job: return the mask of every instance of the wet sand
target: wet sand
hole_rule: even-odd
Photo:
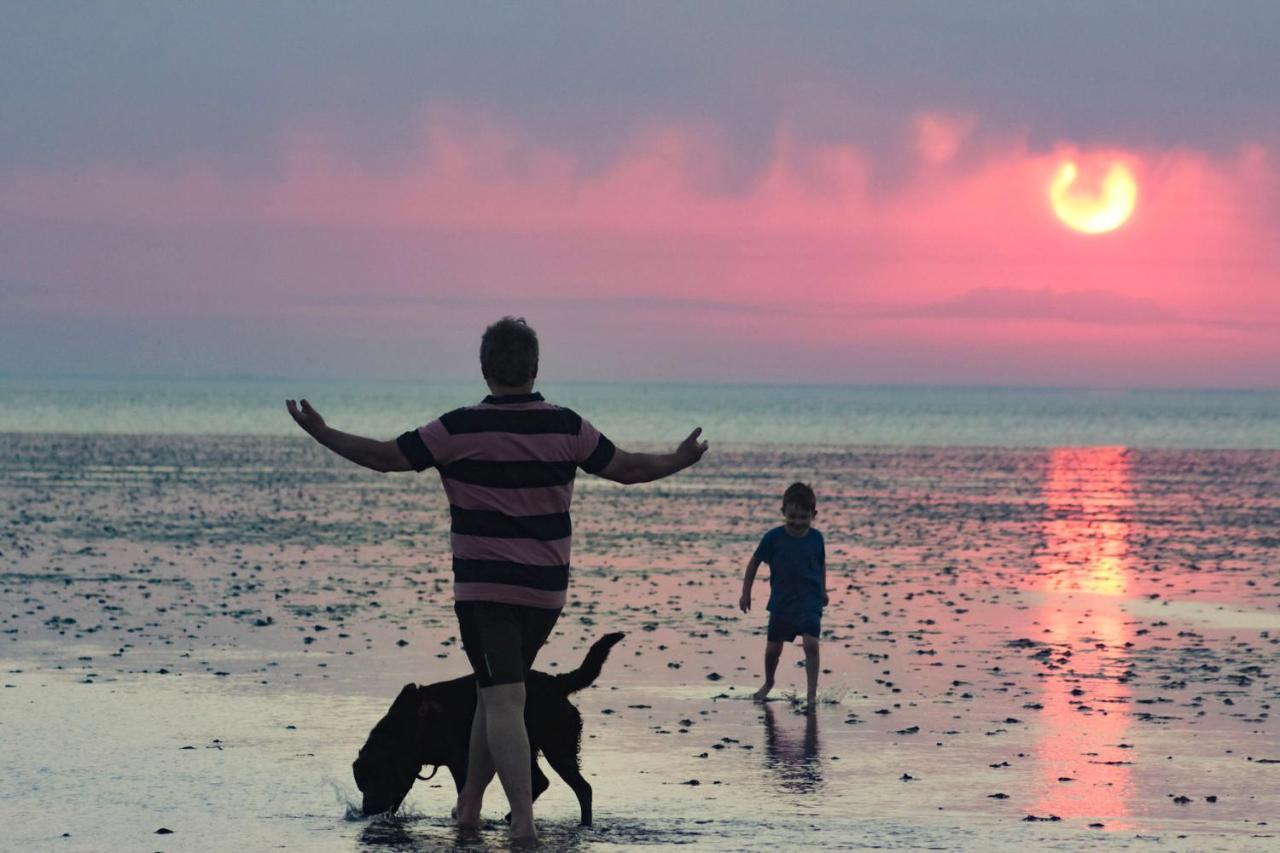
[[[600,633],[626,631],[597,684],[575,698],[585,717],[584,772],[595,788],[596,827],[577,829],[574,797],[556,777],[536,810],[548,847],[593,850],[696,845],[698,849],[836,848],[1039,849],[1273,849],[1280,834],[1280,740],[1270,713],[1280,691],[1280,451],[747,448],[718,448],[699,468],[658,484],[630,488],[579,478],[572,598],[538,667],[552,672],[573,666]],[[0,644],[5,662],[0,700],[0,820],[14,849],[418,849],[503,847],[501,792],[492,790],[480,839],[459,839],[448,824],[448,772],[417,785],[397,820],[358,818],[349,762],[402,684],[451,678],[466,671],[451,612],[446,505],[435,474],[382,476],[362,471],[299,439],[215,437],[41,436],[0,434]],[[742,568],[760,534],[777,523],[777,495],[794,478],[815,483],[830,566],[831,605],[824,616],[822,707],[809,719],[785,698],[804,688],[799,646],[784,651],[776,700],[763,707],[746,699],[759,684],[766,614],[735,609]]]

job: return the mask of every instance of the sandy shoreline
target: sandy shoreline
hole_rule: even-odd
[[[1273,673],[1280,648],[1280,453],[1253,451],[826,450],[728,451],[677,482],[627,491],[585,478],[579,481],[573,598],[538,666],[549,671],[575,665],[589,641],[609,630],[628,631],[597,685],[577,698],[586,720],[585,772],[596,789],[597,828],[578,832],[571,793],[556,779],[538,810],[550,838],[583,850],[696,844],[699,849],[761,849],[805,843],[852,849],[864,847],[1264,849],[1277,843],[1280,749],[1271,715],[1280,684]],[[464,673],[449,604],[446,512],[434,478],[380,478],[333,464],[297,440],[0,436],[0,496],[9,512],[0,545],[0,642],[5,661],[0,707],[7,750],[0,778],[0,819],[24,849],[288,847],[319,850],[398,844],[430,850],[453,844],[441,776],[414,789],[405,820],[389,825],[346,819],[353,753],[401,684]],[[824,620],[824,704],[812,734],[783,701],[762,709],[741,697],[758,683],[764,614],[735,611],[740,566],[773,516],[777,482],[793,476],[816,479],[833,568],[832,605]],[[782,685],[801,684],[798,651],[786,652]]]

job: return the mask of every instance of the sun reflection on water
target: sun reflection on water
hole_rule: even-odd
[[[1134,750],[1125,742],[1129,727],[1126,648],[1131,632],[1120,604],[1129,590],[1129,544],[1133,498],[1128,451],[1118,447],[1056,449],[1051,452],[1044,490],[1047,507],[1044,529],[1046,547],[1037,560],[1050,597],[1038,618],[1044,632],[1037,638],[1048,644],[1050,656],[1044,659],[1040,721],[1042,725],[1036,751],[1040,765],[1037,792],[1038,813],[1106,820],[1108,829],[1122,829],[1133,787],[1130,765]]]

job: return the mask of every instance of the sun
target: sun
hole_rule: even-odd
[[[1112,162],[1098,185],[1081,189],[1077,184],[1079,169],[1075,161],[1068,160],[1059,167],[1052,180],[1049,190],[1050,201],[1055,214],[1067,226],[1082,233],[1097,234],[1111,231],[1123,225],[1132,215],[1137,200],[1137,184],[1131,172],[1122,162]]]

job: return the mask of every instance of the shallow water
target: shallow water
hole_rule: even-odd
[[[722,450],[679,478],[630,490],[585,477],[578,485],[574,594],[538,667],[552,672],[576,665],[588,643],[607,630],[627,630],[597,685],[575,697],[586,721],[582,765],[595,790],[596,827],[576,828],[577,801],[555,776],[537,811],[543,835],[553,849],[874,847],[958,849],[1274,849],[1280,797],[1280,743],[1272,720],[1280,639],[1280,453],[1270,451],[804,448]],[[446,511],[435,477],[368,475],[296,439],[0,435],[0,499],[7,510],[0,545],[0,641],[5,663],[0,701],[0,822],[13,849],[502,849],[501,793],[494,787],[480,837],[460,839],[448,825],[448,772],[416,787],[397,820],[351,818],[350,760],[403,682],[440,680],[465,672],[449,601]],[[783,699],[762,707],[745,699],[759,681],[764,615],[735,610],[741,568],[760,534],[775,522],[776,494],[792,477],[815,480],[831,566],[832,604],[823,622],[824,703],[811,722]],[[784,652],[779,695],[803,685],[798,647]]]

